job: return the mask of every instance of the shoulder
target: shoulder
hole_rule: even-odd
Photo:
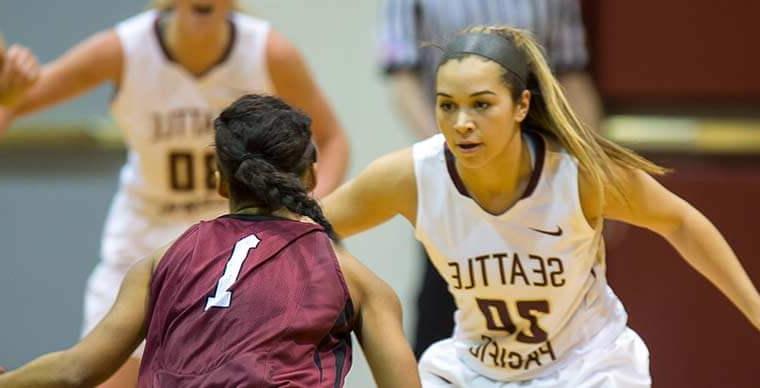
[[[375,226],[398,214],[402,215],[412,222],[415,218],[417,191],[411,149],[407,148],[383,156],[370,163],[358,176],[341,186],[323,200],[323,209],[339,235],[346,237]]]
[[[270,30],[271,28],[271,23],[267,20],[258,18],[244,13],[238,12],[234,12],[230,15],[230,19],[237,25],[235,26],[245,30],[251,30],[255,31]]]
[[[647,173],[637,168],[631,168],[612,162],[609,167],[609,176],[612,181],[604,181],[601,186],[597,185],[591,173],[579,167],[579,190],[584,213],[591,224],[604,218],[609,218],[610,214],[616,214],[630,210],[630,200],[637,198],[638,191],[652,179]]]
[[[416,185],[415,181],[414,160],[414,147],[410,147],[395,151],[380,157],[374,161],[367,167],[366,172],[380,185],[386,189],[393,191],[403,188],[412,187]]]
[[[578,169],[578,189],[580,202],[583,213],[589,225],[596,225],[603,217],[602,193],[598,188],[589,172],[579,166]]]
[[[108,53],[109,57],[117,58],[120,64],[136,56],[140,56],[151,51],[145,48],[153,47],[150,42],[155,33],[158,19],[160,14],[155,10],[148,10],[124,20],[119,23],[113,28],[104,32],[103,45],[108,46],[98,50],[104,53]]]
[[[120,53],[122,48],[122,42],[120,37],[115,29],[107,29],[96,33],[90,36],[85,42],[92,51],[98,53]]]
[[[174,240],[156,250],[149,258],[152,262],[153,273],[154,272],[161,268],[165,267],[165,265],[159,266],[160,263],[164,262],[164,258],[171,256],[185,255],[190,253],[194,250],[198,237],[199,232],[203,222],[191,226],[181,235]]]
[[[257,18],[249,15],[237,12],[230,13],[229,19],[235,26],[236,39],[246,47],[246,53],[260,59],[264,58],[264,54],[268,48],[272,30],[270,22],[266,20]]]
[[[365,172],[366,176],[362,182],[370,187],[364,189],[372,191],[380,195],[368,195],[365,197],[379,199],[378,203],[387,206],[405,217],[412,222],[416,218],[417,196],[417,185],[414,162],[413,148],[405,148],[380,157],[369,165]]]
[[[299,49],[288,39],[283,34],[271,28],[266,39],[264,51],[265,55],[266,66],[271,77],[278,94],[280,94],[287,98],[292,94],[299,96],[304,96],[311,95],[314,91],[314,84],[306,61],[303,57]]]
[[[550,136],[544,134],[540,134],[540,138],[542,139],[547,152],[558,154],[565,154],[569,155],[569,152],[562,146],[558,140]]]
[[[118,23],[114,29],[121,34],[136,31],[141,31],[152,30],[152,29],[159,17],[159,12],[155,10],[148,10],[132,16]]]
[[[349,295],[358,314],[361,315],[364,307],[371,303],[372,299],[383,301],[385,303],[394,302],[398,304],[398,298],[392,288],[344,248],[336,244],[335,249],[336,256],[348,288]]]
[[[286,37],[278,31],[274,29],[270,29],[267,37],[266,46],[266,52],[267,62],[271,65],[270,69],[277,69],[273,66],[281,66],[290,67],[293,65],[293,61],[302,61],[302,57],[299,49]]]
[[[362,281],[362,264],[340,244],[334,244],[333,247],[340,271],[345,282],[350,299],[356,311],[360,312],[365,296],[365,287]]]
[[[123,49],[123,45],[119,37],[114,29],[109,29],[95,33],[71,49],[65,54],[57,60],[61,67],[66,68],[75,69],[77,77],[83,80],[89,80],[94,83],[104,80],[110,80],[116,82],[119,80],[124,59]]]
[[[393,197],[397,199],[404,197],[407,192],[415,187],[415,176],[412,152],[412,148],[405,148],[382,156],[372,162],[354,179],[345,185],[359,192],[359,194],[376,199],[383,197]]]
[[[398,169],[401,171],[408,170],[412,163],[413,157],[413,147],[407,147],[402,149],[391,152],[378,158],[373,164],[387,168]]]
[[[167,250],[189,249],[193,248],[200,238],[199,238],[206,228],[213,227],[214,223],[213,221],[201,221],[189,227],[171,243],[166,246]]]
[[[442,151],[445,143],[445,139],[442,134],[436,134],[426,139],[419,141],[412,146],[411,151],[412,149],[413,158],[419,158],[432,157],[438,155],[442,155]]]
[[[571,154],[555,136],[539,130],[531,129],[526,131],[533,144],[534,149],[537,157],[543,156],[550,163],[553,161],[577,164],[575,157]]]

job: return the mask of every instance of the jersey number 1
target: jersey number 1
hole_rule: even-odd
[[[236,242],[232,254],[226,265],[225,270],[218,282],[214,295],[208,298],[205,306],[204,311],[208,310],[212,307],[226,308],[230,306],[232,294],[229,289],[237,279],[243,264],[248,255],[250,250],[256,248],[260,241],[255,235],[252,234]]]

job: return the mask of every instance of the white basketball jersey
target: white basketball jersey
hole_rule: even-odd
[[[446,281],[456,303],[454,340],[459,358],[478,373],[495,380],[510,381],[531,379],[550,373],[595,347],[611,343],[625,327],[627,316],[621,304],[606,284],[601,227],[595,229],[588,225],[581,207],[578,188],[578,168],[575,159],[556,145],[534,132],[526,132],[525,138],[532,146],[534,173],[523,197],[503,214],[492,214],[484,210],[469,196],[456,171],[454,156],[447,150],[442,134],[414,145],[413,154],[418,194],[416,238],[425,245],[433,264]]]
[[[273,89],[266,66],[266,42],[270,28],[268,23],[245,15],[233,14],[230,19],[232,30],[230,47],[220,62],[203,75],[195,76],[172,60],[159,37],[159,12],[147,11],[118,24],[116,30],[124,50],[124,69],[118,92],[112,104],[112,113],[118,125],[124,132],[129,151],[127,162],[121,172],[120,181],[123,191],[131,198],[150,202],[171,203],[191,203],[217,199],[214,186],[214,150],[212,146],[214,141],[213,119],[234,100],[247,93],[272,93]]]

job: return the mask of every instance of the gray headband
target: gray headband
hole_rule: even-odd
[[[525,60],[524,56],[517,48],[512,41],[498,35],[489,33],[466,33],[458,36],[446,45],[440,64],[444,63],[450,59],[457,57],[462,54],[471,54],[480,56],[486,58],[495,62],[514,75],[522,82],[522,87],[525,88],[529,70],[528,64]]]

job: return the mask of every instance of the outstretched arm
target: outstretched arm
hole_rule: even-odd
[[[313,119],[312,128],[313,136],[319,151],[319,164],[317,184],[315,191],[316,197],[321,198],[334,190],[343,180],[347,171],[349,156],[349,146],[345,131],[339,122],[327,99],[311,75],[307,66],[298,49],[289,42],[286,38],[276,31],[271,31],[267,43],[267,63],[275,89],[276,94],[289,103],[301,109]]]
[[[146,317],[148,309],[149,286],[155,259],[146,259],[135,264],[125,277],[115,304],[104,318],[91,333],[70,349],[45,355],[16,370],[0,375],[0,386],[6,388],[23,387],[27,388],[38,387],[90,387],[104,381],[120,367],[144,338],[146,330]]]
[[[346,251],[338,248],[337,252],[342,270],[348,283],[352,299],[357,309],[361,325],[356,332],[378,388],[410,387],[408,388],[420,387],[420,383],[416,361],[412,351],[404,335],[402,325],[402,309],[397,296],[391,288]]]
[[[36,82],[21,96],[16,98],[11,107],[0,107],[5,112],[0,112],[0,133],[3,129],[3,121],[8,127],[12,118],[18,116],[30,113],[59,103],[81,94],[108,80],[118,84],[122,67],[122,50],[120,41],[115,31],[110,30],[96,34],[75,46],[69,50],[59,58],[43,67]],[[11,47],[7,55],[11,55]]]
[[[340,187],[322,201],[322,207],[326,216],[333,226],[337,234],[343,237],[347,237],[383,223],[398,214],[402,215],[414,225],[416,215],[417,193],[411,149],[405,149],[384,156],[373,162],[361,173],[355,178]]]
[[[731,248],[715,226],[702,214],[687,202],[666,189],[649,175],[639,170],[622,173],[627,201],[616,197],[611,193],[607,195],[607,204],[603,211],[605,217],[622,221],[649,229],[664,237],[682,256],[688,263],[717,287],[750,321],[760,331],[760,295]]]

